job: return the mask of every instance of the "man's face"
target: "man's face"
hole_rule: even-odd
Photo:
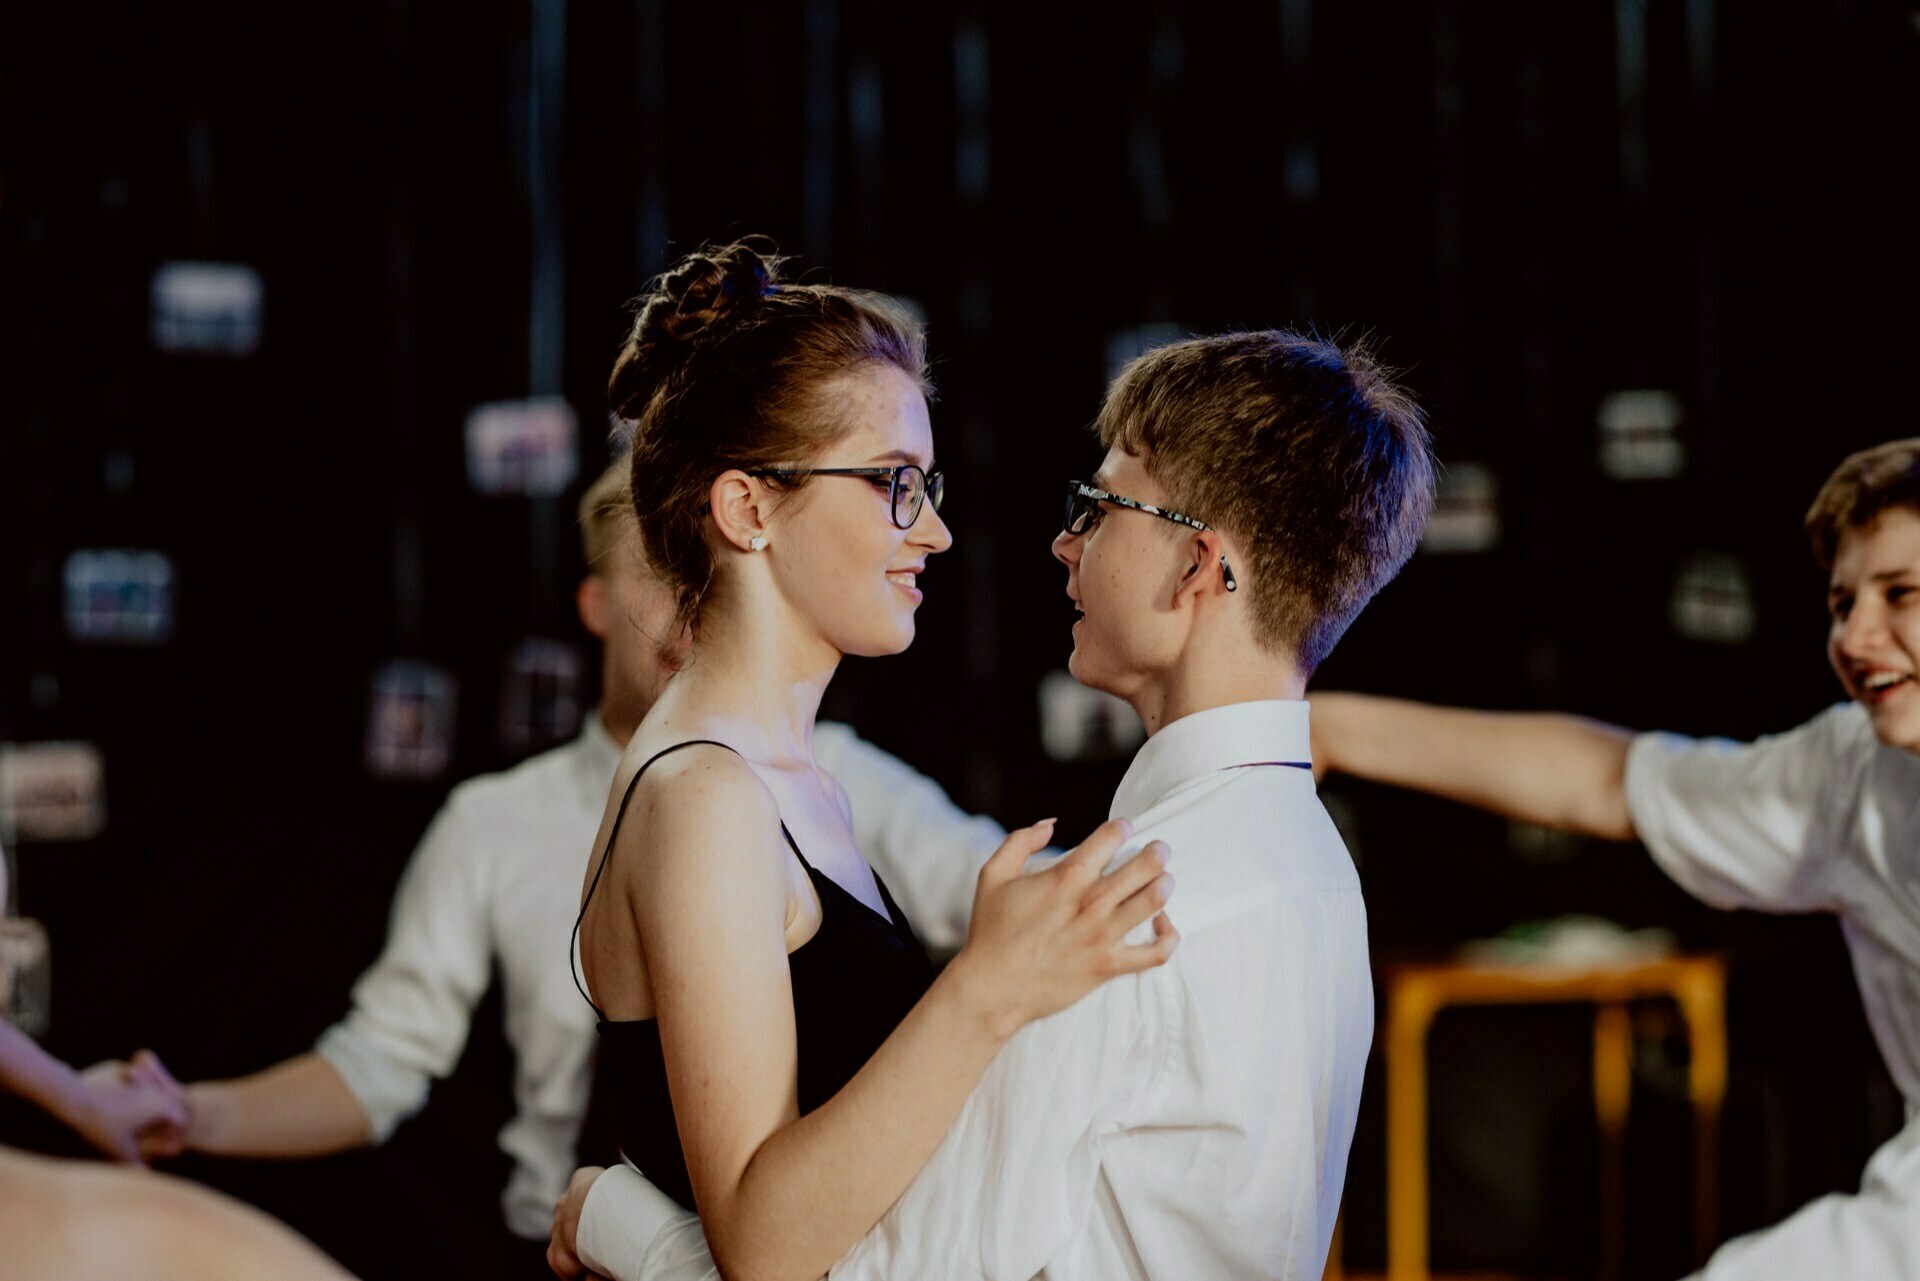
[[[1920,619],[1920,513],[1910,508],[1894,508],[1880,514],[1870,524],[1841,533],[1830,580],[1829,606],[1832,620],[1828,644],[1829,659],[1850,696],[1867,708],[1879,740],[1888,745],[1920,753]]]
[[[1185,641],[1186,628],[1173,609],[1173,597],[1187,563],[1182,551],[1182,527],[1151,515],[1104,503],[1090,528],[1079,535],[1063,533],[1054,538],[1051,551],[1068,569],[1067,592],[1082,612],[1072,631],[1074,648],[1068,664],[1070,673],[1081,683],[1130,700],[1147,681],[1174,665]],[[1166,492],[1148,474],[1141,459],[1112,448],[1090,482],[1111,493],[1159,506],[1170,506]]]

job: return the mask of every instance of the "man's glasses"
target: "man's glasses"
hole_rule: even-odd
[[[1165,519],[1202,531],[1210,530],[1211,526],[1187,515],[1108,492],[1083,481],[1069,481],[1063,527],[1064,533],[1077,536],[1088,532],[1096,526],[1102,514],[1101,503],[1105,502]]]
[[[754,477],[801,478],[819,475],[860,477],[889,492],[891,523],[903,530],[912,528],[926,503],[930,502],[937,512],[944,498],[944,474],[937,469],[930,472],[913,463],[888,467],[824,468],[775,468],[748,471]]]

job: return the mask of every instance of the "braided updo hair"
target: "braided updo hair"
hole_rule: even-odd
[[[691,254],[654,282],[637,303],[637,316],[608,381],[611,412],[634,425],[630,486],[643,544],[652,567],[675,592],[681,622],[695,629],[715,579],[716,561],[706,536],[710,487],[721,472],[796,464],[815,458],[851,430],[830,387],[836,379],[869,367],[896,367],[931,395],[922,327],[904,307],[881,295],[828,285],[782,283],[778,273],[783,261],[764,237],[748,237],[728,245]],[[765,481],[792,489],[805,482]]]

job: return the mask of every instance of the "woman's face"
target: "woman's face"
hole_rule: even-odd
[[[901,652],[912,642],[921,594],[918,576],[929,556],[948,549],[953,537],[929,500],[909,530],[892,523],[888,477],[817,476],[779,505],[769,521],[770,564],[783,597],[841,654],[872,656]],[[853,429],[808,465],[830,468],[913,464],[934,470],[932,435],[925,398],[916,381],[892,366],[875,366],[841,377],[828,391],[842,398],[841,412]]]

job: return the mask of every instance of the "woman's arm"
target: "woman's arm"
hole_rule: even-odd
[[[1015,832],[982,870],[969,943],[858,1074],[823,1107],[798,1116],[796,1040],[785,943],[787,877],[774,800],[745,764],[729,759],[685,763],[648,780],[634,800],[645,820],[625,825],[616,858],[642,947],[682,1145],[708,1239],[721,1272],[738,1281],[818,1278],[881,1217],[933,1152],[998,1048],[1023,1024],[1065,1007],[1107,978],[1165,962],[1178,939],[1160,911],[1172,889],[1158,845],[1104,879],[1100,873],[1126,836],[1126,825],[1110,822],[1056,867],[1030,876],[1020,870],[1051,834],[1051,823]],[[1153,917],[1154,942],[1128,946],[1124,934]]]
[[[1431,793],[1531,823],[1624,842],[1636,838],[1625,795],[1625,768],[1632,732],[1618,727],[1556,713],[1496,713],[1435,707],[1409,701],[1329,692],[1309,697],[1315,774],[1333,771]]]
[[[186,1111],[176,1088],[169,1091],[129,1072],[125,1065],[111,1061],[80,1072],[54,1057],[5,1020],[0,1020],[0,1088],[30,1100],[68,1125],[102,1153],[118,1161],[141,1162],[141,1135],[157,1128],[186,1123]]]

